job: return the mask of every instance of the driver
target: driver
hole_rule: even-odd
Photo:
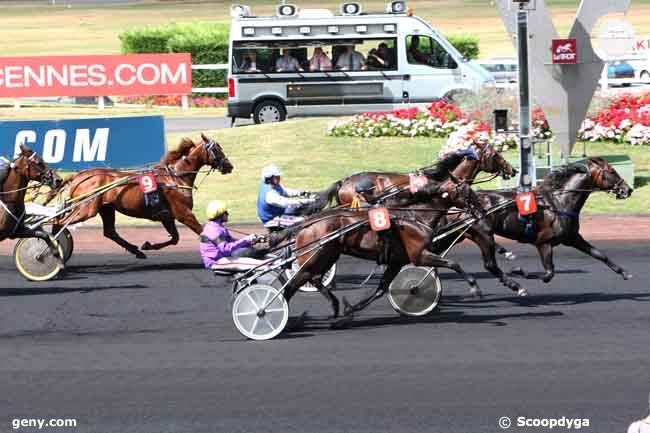
[[[205,268],[215,270],[222,270],[242,272],[260,265],[264,262],[251,257],[256,255],[256,250],[252,248],[253,244],[259,242],[261,238],[254,234],[238,239],[233,238],[225,226],[229,216],[229,212],[226,203],[217,199],[208,203],[206,210],[208,221],[204,226],[200,236],[200,253]]]
[[[297,198],[308,194],[304,191],[296,190],[285,188],[280,185],[281,176],[281,172],[277,166],[273,165],[268,165],[262,169],[262,181],[259,190],[257,201],[257,209],[258,215],[265,227],[270,229],[287,227],[303,221],[303,217],[296,215],[297,211],[301,208],[316,201],[310,198]]]

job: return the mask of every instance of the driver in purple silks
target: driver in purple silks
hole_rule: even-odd
[[[256,255],[256,250],[251,246],[258,241],[257,235],[252,234],[240,239],[233,238],[225,226],[229,214],[225,203],[215,200],[208,204],[206,212],[209,221],[204,226],[200,238],[200,253],[204,266],[208,269],[241,272],[256,267],[264,262],[251,257]]]

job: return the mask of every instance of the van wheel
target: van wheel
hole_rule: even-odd
[[[255,124],[266,123],[271,123],[283,121],[286,119],[286,111],[284,105],[278,101],[270,100],[266,100],[256,104],[253,115]]]
[[[650,72],[646,71],[643,71],[640,75],[641,81],[645,83],[650,83]]]

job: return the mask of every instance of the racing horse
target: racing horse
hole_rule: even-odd
[[[0,240],[35,237],[44,240],[58,259],[58,250],[54,245],[48,233],[40,228],[29,229],[23,225],[26,214],[24,201],[29,182],[34,181],[44,184],[53,189],[58,188],[63,181],[61,177],[55,172],[34,152],[26,146],[21,145],[18,157],[12,162],[4,180],[1,184],[0,199]]]
[[[193,205],[192,193],[195,181],[200,169],[206,165],[222,174],[229,174],[234,168],[220,145],[201,133],[201,140],[195,142],[188,138],[182,140],[177,150],[168,152],[152,170],[156,178],[160,195],[160,205],[154,208],[145,205],[145,196],[133,172],[122,171],[100,168],[83,171],[67,179],[59,189],[68,188],[69,199],[90,195],[101,188],[113,183],[117,184],[56,221],[57,227],[83,222],[99,214],[102,220],[104,236],[112,240],[140,259],[147,257],[137,246],[131,244],[119,236],[115,228],[115,215],[116,211],[131,217],[160,221],[171,237],[167,242],[152,244],[147,241],[141,246],[141,250],[156,250],[179,243],[179,235],[174,221],[178,220],[200,236],[202,228],[192,211]]]
[[[469,284],[472,291],[480,291],[477,282],[471,275],[466,274],[459,264],[453,260],[441,257],[432,252],[431,243],[433,232],[432,228],[413,218],[410,211],[394,210],[389,209],[392,223],[390,228],[382,234],[373,231],[368,223],[368,208],[354,209],[327,209],[296,227],[290,228],[283,233],[286,237],[295,234],[296,241],[295,248],[298,252],[316,244],[319,240],[356,224],[361,224],[357,229],[345,234],[338,240],[325,243],[311,252],[298,256],[297,261],[301,265],[298,272],[285,288],[284,295],[288,302],[300,286],[311,281],[331,303],[334,318],[339,317],[340,303],[330,290],[321,283],[320,278],[339,258],[343,254],[384,263],[387,267],[375,292],[363,305],[358,305],[359,310],[385,293],[390,284],[402,267],[410,263],[419,266],[450,268],[457,273]],[[458,184],[448,180],[441,183],[428,185],[414,195],[413,199],[417,201],[425,200],[430,203],[431,223],[434,227],[452,206],[475,209],[479,203],[475,194],[465,181]],[[352,311],[346,308],[346,314]],[[282,239],[276,238],[276,242]]]
[[[598,157],[590,157],[585,164],[572,164],[547,174],[540,185],[535,190],[537,201],[537,212],[528,219],[519,216],[517,207],[511,206],[486,217],[480,222],[493,234],[536,246],[545,271],[540,279],[547,284],[554,276],[553,247],[560,245],[572,247],[604,263],[611,269],[626,279],[632,277],[625,270],[610,260],[606,255],[583,238],[579,231],[579,218],[581,209],[592,192],[603,191],[613,193],[617,199],[627,199],[634,191],[607,161]],[[479,191],[477,195],[484,208],[515,198],[516,191]],[[536,278],[520,268],[515,268],[512,272],[530,278]]]

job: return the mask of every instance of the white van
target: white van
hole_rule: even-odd
[[[358,3],[343,4],[339,15],[323,9],[299,11],[295,5],[278,5],[276,16],[254,17],[247,6],[236,5],[231,9],[233,16],[230,33],[230,53],[228,114],[232,119],[253,117],[256,123],[283,121],[289,116],[353,114],[370,111],[386,111],[412,104],[425,104],[441,98],[451,100],[459,94],[476,93],[484,86],[494,86],[494,81],[484,69],[466,59],[439,33],[424,20],[412,15],[403,1],[394,1],[388,5],[387,13],[364,13]]]

